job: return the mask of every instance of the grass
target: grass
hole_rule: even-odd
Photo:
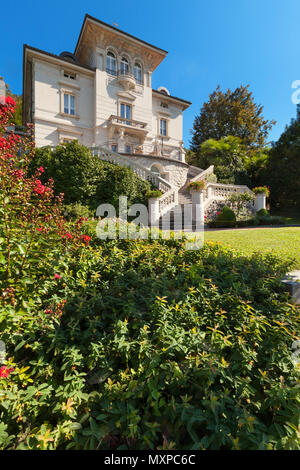
[[[209,231],[205,233],[205,241],[218,241],[232,247],[245,254],[249,254],[255,252],[261,252],[263,253],[272,252],[285,259],[292,258],[294,259],[293,267],[299,269],[300,269],[300,227],[284,227],[280,228],[268,228],[246,229]]]

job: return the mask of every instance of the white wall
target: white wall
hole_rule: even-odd
[[[64,67],[41,60],[34,60],[33,73],[34,77],[33,82],[34,86],[33,97],[35,129],[35,138],[37,146],[50,145],[56,145],[64,138],[75,138],[85,145],[92,145],[93,141],[93,134],[92,130],[93,126],[94,104],[94,86],[93,79],[81,73],[76,72],[76,80],[72,80],[68,79],[63,76],[63,71],[68,69],[68,64]],[[63,90],[75,94],[77,118],[62,115],[63,107]]]

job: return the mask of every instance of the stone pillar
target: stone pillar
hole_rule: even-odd
[[[180,143],[179,159],[179,160],[185,163],[186,159],[185,161],[186,154],[183,146],[184,142],[182,140]]]
[[[254,207],[256,211],[257,212],[262,209],[266,209],[266,197],[265,193],[257,193],[255,197]]]
[[[207,188],[207,199],[210,199],[212,196],[212,187],[208,185]]]
[[[192,198],[192,219],[197,222],[197,225],[203,225],[204,223],[204,200],[203,191],[195,190],[191,190]]]
[[[153,227],[158,226],[159,222],[160,215],[159,214],[159,198],[149,198],[148,202],[149,220],[149,226]]]
[[[125,142],[124,133],[124,129],[120,129],[119,133],[118,146],[118,153],[125,153]]]

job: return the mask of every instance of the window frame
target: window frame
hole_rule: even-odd
[[[162,137],[168,137],[168,120],[164,118],[159,118],[159,135]],[[164,122],[165,124],[165,129],[163,129],[165,132],[166,133],[162,133],[162,123]]]
[[[132,104],[127,103],[125,102],[121,102],[120,104],[119,113],[120,117],[125,120],[127,119],[129,120],[125,122],[125,124],[130,125],[132,124],[129,121],[133,120],[132,113],[133,115],[133,108]],[[125,110],[128,109],[130,110],[130,117],[128,117],[126,111],[124,116],[122,116],[122,112],[123,106]]]
[[[64,90],[63,93],[63,114],[73,117],[77,116],[76,115],[76,96],[74,93]],[[67,107],[66,104],[66,97],[68,97],[67,100]],[[73,101],[73,105],[72,107],[71,101]]]
[[[135,61],[134,63],[133,72],[136,82],[137,83],[143,85],[144,82],[143,77],[143,68],[141,64],[139,62]],[[140,77],[139,79],[136,75],[136,72],[137,68],[140,72]]]
[[[120,75],[126,75],[130,73],[130,71],[129,60],[125,57],[123,56],[120,61]],[[123,65],[126,64],[125,70],[123,70]]]
[[[109,50],[106,55],[106,72],[112,75],[116,76],[118,72],[117,62],[117,58],[114,52],[113,52]],[[110,59],[110,63],[108,67],[108,58]],[[112,68],[112,63],[114,63],[114,65]],[[113,58],[113,62],[112,60]]]

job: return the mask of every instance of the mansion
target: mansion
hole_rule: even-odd
[[[23,97],[24,101],[23,118],[24,123],[34,123],[35,141],[37,146],[53,146],[76,139],[82,144],[89,147],[101,146],[119,154],[129,155],[154,156],[185,162],[185,154],[183,146],[183,111],[189,107],[191,103],[183,99],[172,96],[166,87],[160,87],[156,90],[152,89],[152,74],[167,55],[166,51],[133,36],[86,14],[74,52],[64,52],[57,56],[24,44],[23,67]]]

